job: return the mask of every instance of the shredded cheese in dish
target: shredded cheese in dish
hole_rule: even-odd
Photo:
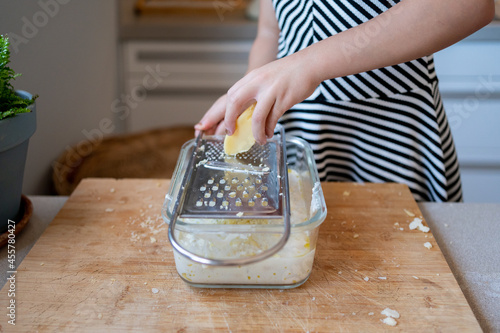
[[[288,285],[299,284],[307,279],[311,271],[314,259],[316,242],[319,228],[314,228],[291,233],[288,241],[282,249],[272,257],[249,265],[228,267],[203,265],[192,261],[174,251],[176,267],[179,275],[191,283],[214,285]],[[227,232],[201,232],[193,233],[176,231],[176,238],[183,247],[192,252],[206,257],[219,259],[248,257],[268,249],[276,244],[283,235],[279,233],[251,232],[247,233]],[[302,188],[300,175],[295,171],[290,171],[289,176],[291,211],[291,225],[299,224],[308,220],[310,215],[311,207],[306,207],[306,203],[317,204],[310,198],[305,201],[305,194]],[[244,219],[233,219],[212,221],[208,223],[225,224],[274,224],[276,220],[252,220]]]

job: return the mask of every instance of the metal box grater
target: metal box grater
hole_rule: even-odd
[[[288,174],[286,164],[286,148],[284,130],[282,126],[278,126],[278,132],[262,146],[256,144],[247,152],[233,156],[226,156],[223,150],[223,139],[219,136],[204,136],[202,131],[196,139],[195,146],[185,170],[169,224],[169,238],[172,245],[178,252],[194,261],[210,265],[239,265],[258,261],[271,256],[280,250],[284,246],[290,235],[290,204],[288,184]],[[259,219],[268,220],[274,218],[283,220],[283,235],[274,246],[252,257],[235,259],[221,260],[206,258],[195,254],[185,249],[177,242],[174,232],[176,224],[178,218],[199,219]]]

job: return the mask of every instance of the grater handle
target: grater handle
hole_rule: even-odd
[[[251,264],[262,260],[271,257],[283,248],[289,238],[291,229],[290,212],[290,204],[288,182],[288,175],[286,163],[286,144],[283,126],[280,126],[280,132],[282,147],[282,154],[285,159],[280,165],[282,177],[284,177],[284,181],[281,182],[283,187],[282,192],[284,195],[285,214],[284,219],[284,229],[283,236],[273,247],[254,256],[250,257],[230,259],[210,259],[193,253],[182,247],[177,241],[174,234],[176,223],[180,213],[179,206],[184,202],[186,194],[185,188],[180,188],[170,221],[168,231],[169,241],[176,251],[185,257],[195,262],[206,265],[227,266],[233,266]],[[186,184],[192,175],[193,169],[194,158],[190,158],[182,184]],[[195,142],[195,148],[192,154],[195,154],[204,132],[200,132]]]

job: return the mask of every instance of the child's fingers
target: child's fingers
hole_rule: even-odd
[[[286,110],[282,111],[277,109],[278,107],[276,101],[267,118],[265,126],[266,134],[267,137],[270,138],[274,135],[274,131],[279,119]]]
[[[251,105],[255,102],[253,90],[251,87],[246,86],[239,89],[233,89],[234,85],[228,92],[225,114],[224,119],[226,134],[231,135],[234,133],[236,121],[239,116]]]
[[[223,121],[221,121],[218,125],[216,129],[214,134],[217,135],[224,135],[225,133],[225,122]]]
[[[266,133],[266,123],[269,113],[272,108],[275,101],[271,94],[266,96],[262,96],[258,101],[252,116],[252,132],[256,141],[261,145],[265,144],[267,140]]]

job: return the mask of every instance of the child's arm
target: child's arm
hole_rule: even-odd
[[[252,118],[252,126],[255,139],[260,143],[265,143],[266,135],[271,137],[279,117],[289,108],[307,98],[322,81],[406,62],[431,54],[457,42],[489,23],[494,16],[494,0],[404,0],[368,22],[328,38],[310,46],[303,50],[279,60],[274,61],[252,71],[238,82],[228,91],[224,123],[228,133],[232,133],[238,116],[253,100],[258,102]]]
[[[272,2],[268,0],[260,0],[260,8],[258,28],[258,32],[250,52],[247,73],[268,63],[276,60],[278,49],[279,29]],[[225,134],[225,128],[223,120],[226,110],[226,95],[222,95],[211,107],[200,121],[195,127],[196,131],[204,130],[208,134]]]

